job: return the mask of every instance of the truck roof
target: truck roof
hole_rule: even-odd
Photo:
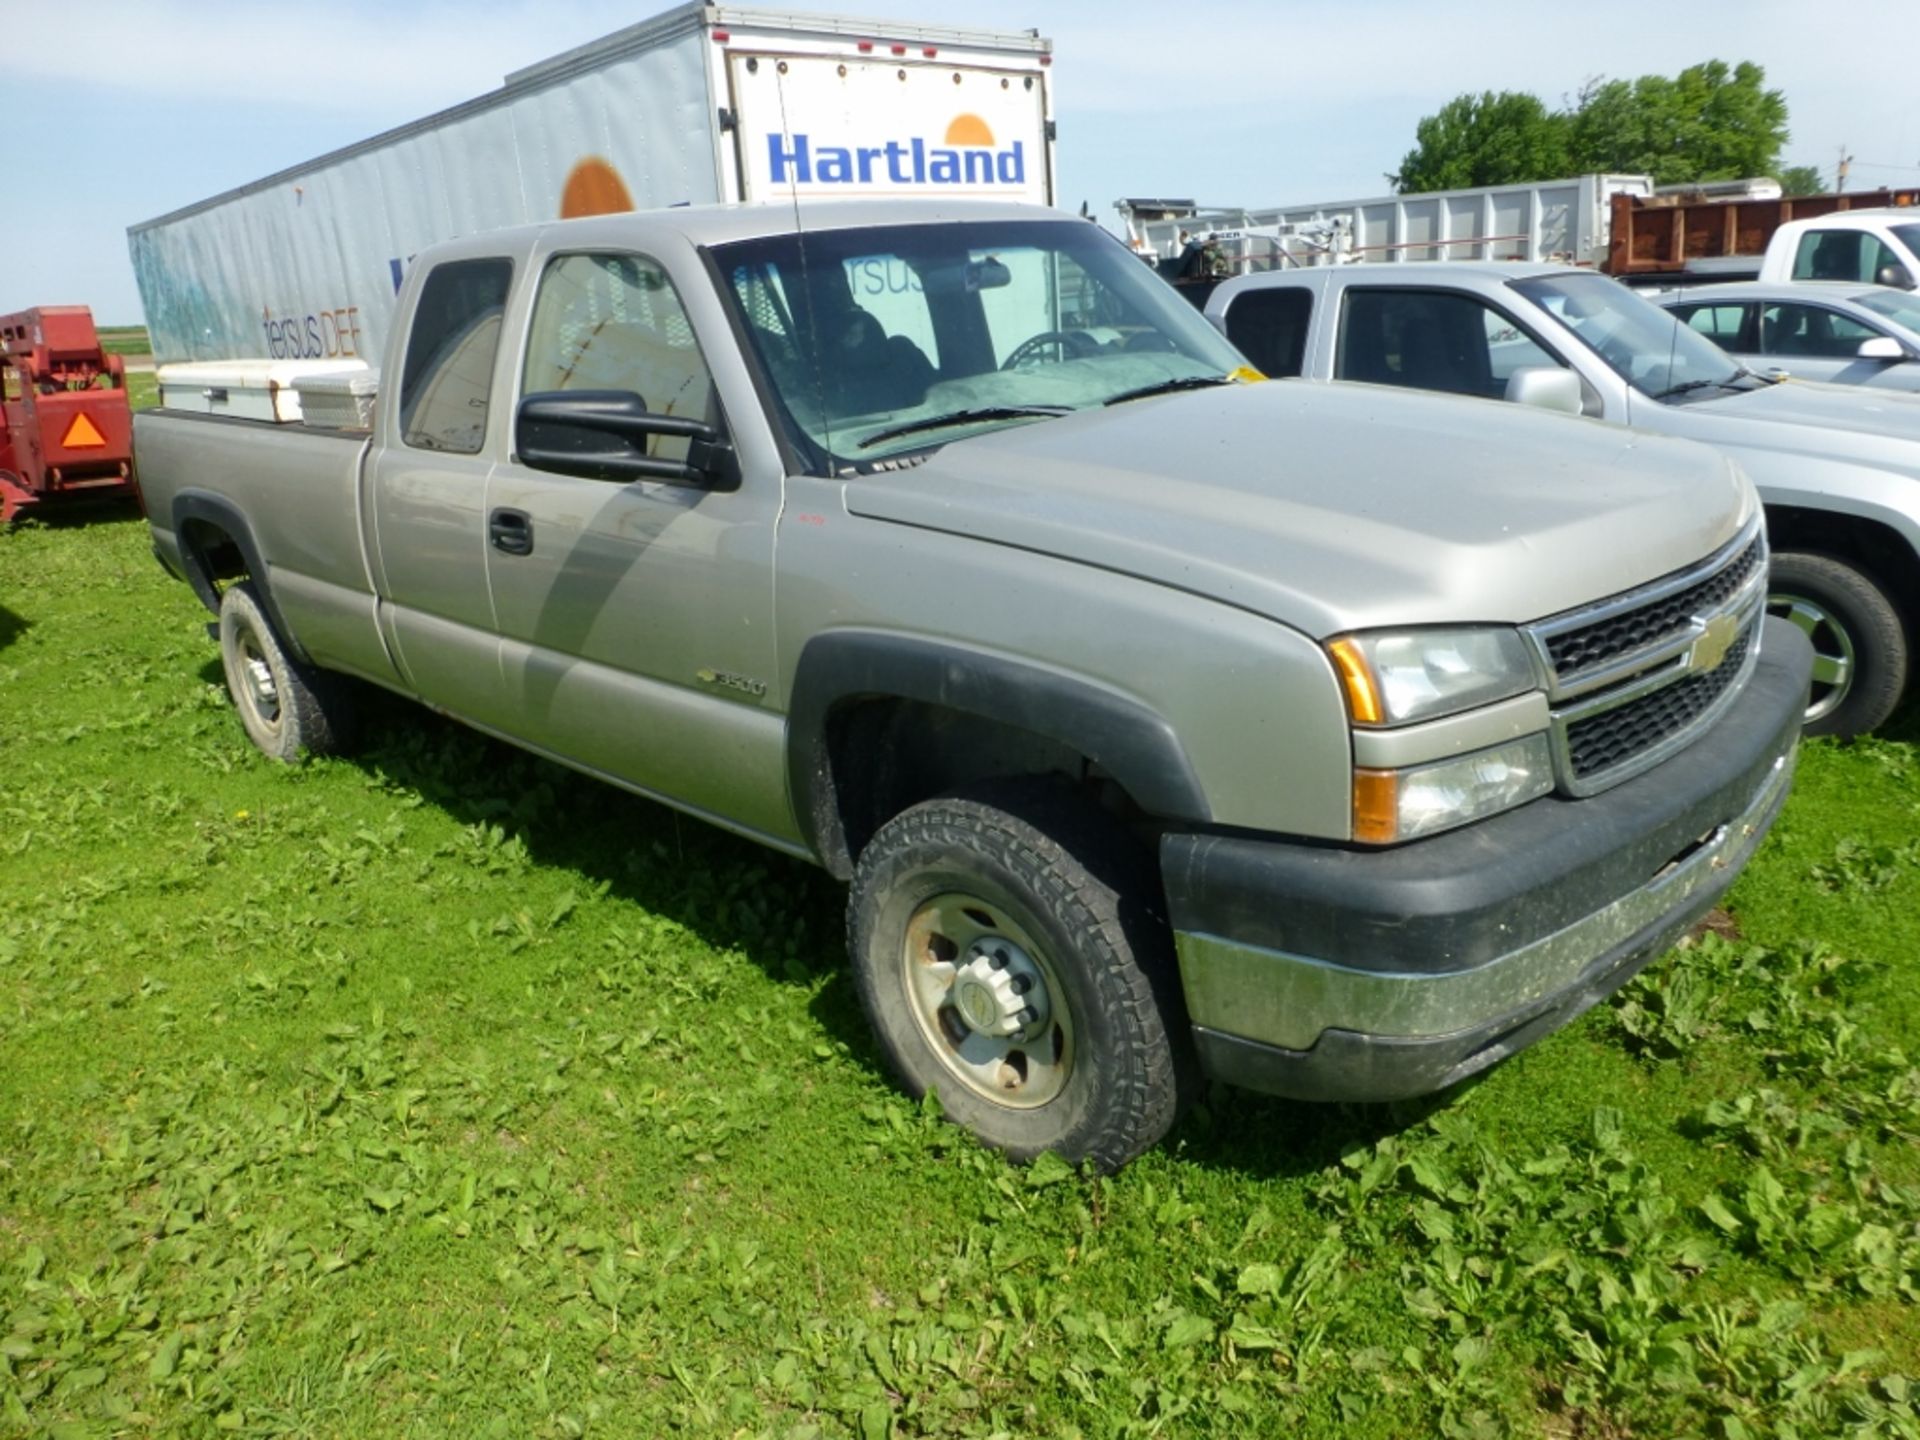
[[[502,251],[524,248],[543,236],[565,233],[570,241],[620,243],[622,231],[639,224],[673,230],[695,245],[705,246],[811,230],[821,231],[905,224],[930,224],[990,220],[1073,220],[1079,217],[1045,206],[976,199],[889,198],[850,200],[801,200],[795,203],[747,203],[677,207],[544,222],[489,231],[431,247],[434,252],[449,246],[497,248]]]

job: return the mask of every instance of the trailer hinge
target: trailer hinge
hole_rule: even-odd
[[[1045,124],[1045,138],[1050,143],[1057,141],[1057,128],[1056,121],[1052,119],[1048,119]]]
[[[737,122],[734,110],[724,106],[719,108],[717,113],[718,127],[721,132],[730,132],[736,129]]]

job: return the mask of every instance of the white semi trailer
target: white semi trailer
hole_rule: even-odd
[[[988,31],[690,3],[507,76],[501,87],[468,102],[129,229],[129,246],[156,357],[163,363],[196,360],[338,361],[382,356],[394,302],[411,256],[445,239],[541,220],[697,203],[925,194],[1053,203],[1052,43],[1035,32]]]

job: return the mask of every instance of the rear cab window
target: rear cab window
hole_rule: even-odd
[[[434,267],[424,281],[415,308],[400,380],[399,415],[402,443],[411,448],[463,454],[477,454],[484,444],[492,378],[513,267],[510,259],[492,257],[444,262]]]
[[[1313,302],[1312,292],[1299,286],[1252,287],[1233,299],[1225,315],[1227,337],[1268,378],[1293,378],[1302,375]]]

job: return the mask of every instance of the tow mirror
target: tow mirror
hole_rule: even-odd
[[[631,391],[568,391],[529,394],[520,401],[515,420],[515,459],[530,468],[585,478],[621,481],[655,479],[729,490],[739,483],[733,451],[716,428],[698,420],[649,412],[641,396]],[[646,454],[648,441],[655,438],[684,438],[689,442],[685,460],[669,460]]]
[[[1573,372],[1556,366],[1524,366],[1515,370],[1507,382],[1504,398],[1511,402],[1577,415],[1583,413],[1583,396],[1579,376]]]
[[[1913,273],[1904,265],[1897,263],[1890,263],[1880,267],[1876,273],[1875,284],[1906,290],[1915,290],[1916,283]]]
[[[1909,359],[1906,349],[1899,340],[1890,336],[1877,336],[1861,342],[1856,351],[1857,358],[1868,360],[1896,362]]]

